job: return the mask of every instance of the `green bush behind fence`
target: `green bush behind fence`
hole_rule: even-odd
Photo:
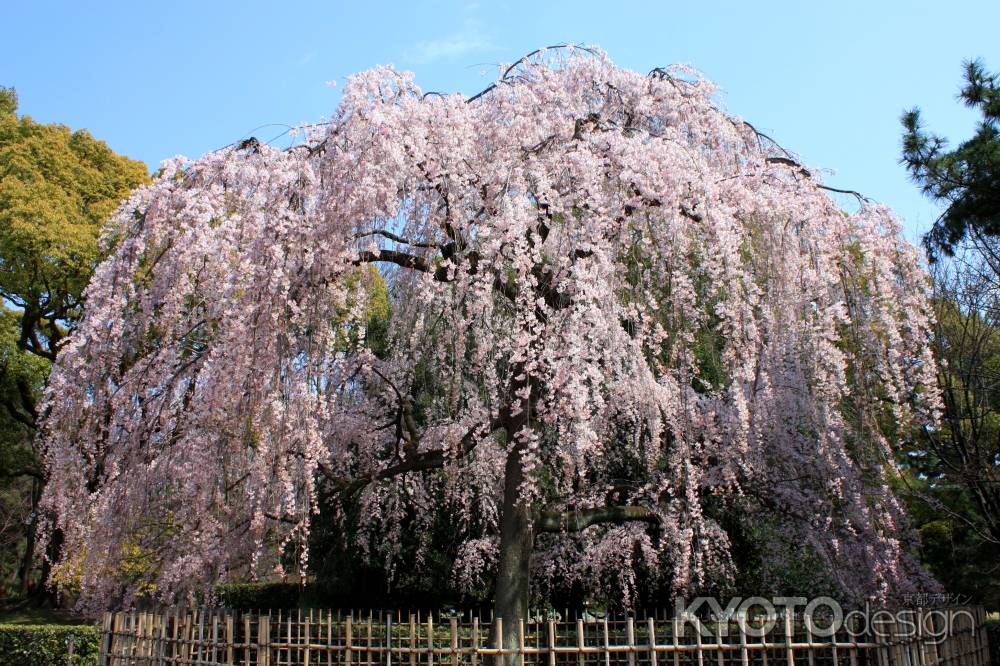
[[[96,666],[98,658],[101,632],[99,627],[88,625],[26,625],[0,624],[0,664],[24,666],[64,666],[71,663],[75,666]]]

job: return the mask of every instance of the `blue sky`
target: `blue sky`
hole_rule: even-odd
[[[4,7],[5,29],[0,45],[0,84],[18,88],[22,112],[42,121],[86,128],[120,152],[147,162],[153,169],[162,159],[178,154],[196,156],[252,134],[267,140],[283,130],[260,125],[317,121],[334,110],[340,92],[325,83],[381,63],[412,70],[424,90],[476,92],[493,81],[499,63],[511,62],[536,47],[563,42],[598,44],[619,65],[642,72],[671,63],[691,64],[722,87],[722,103],[813,165],[830,171],[828,184],[858,190],[893,206],[906,223],[908,237],[915,241],[937,217],[937,208],[921,196],[898,163],[901,110],[919,104],[931,129],[958,140],[970,135],[975,116],[955,103],[963,59],[982,56],[993,69],[1000,69],[1000,2],[992,0],[825,2],[557,2],[277,2],[28,2]]]

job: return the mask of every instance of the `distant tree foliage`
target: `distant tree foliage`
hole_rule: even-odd
[[[0,86],[0,115],[5,116],[15,113],[18,106],[18,100],[16,92],[13,88],[8,88]]]
[[[100,256],[98,241],[101,226],[131,189],[149,180],[145,164],[118,155],[84,130],[74,132],[62,125],[37,123],[27,116],[17,117],[18,99],[14,89],[0,87],[0,516],[0,593],[26,593],[33,568],[34,513],[44,480],[34,443],[36,405],[60,340],[74,327],[82,312],[82,292]]]
[[[921,559],[948,590],[994,607],[1000,602],[1000,567],[983,565],[987,562],[1000,562],[1000,288],[1000,268],[997,252],[1000,239],[990,237],[989,242],[968,239],[955,248],[954,256],[933,265],[935,322],[932,346],[938,361],[938,381],[944,409],[939,427],[926,429],[910,446],[904,445],[906,473],[904,494],[921,535]]]
[[[28,116],[16,117],[17,96],[12,89],[4,89],[0,106],[0,202],[0,298],[21,310],[19,343],[22,348],[52,361],[56,354],[55,346],[65,335],[67,326],[79,317],[82,292],[99,257],[98,240],[101,226],[129,191],[148,180],[146,164],[115,154],[104,142],[94,139],[85,129],[74,132],[60,124],[38,124]]]
[[[904,113],[901,120],[904,128],[902,161],[925,194],[947,206],[923,240],[932,260],[943,254],[951,256],[962,239],[969,235],[1000,236],[1000,95],[997,74],[988,72],[980,59],[965,62],[965,84],[958,97],[969,107],[977,110],[983,115],[974,136],[950,151],[946,139],[926,131],[921,123],[920,111],[916,107]]]
[[[924,240],[933,267],[935,320],[932,346],[938,362],[938,382],[943,409],[940,427],[928,429],[910,445],[901,447],[905,454],[904,494],[921,536],[921,560],[949,590],[994,607],[1000,602],[1000,568],[992,564],[1000,560],[1000,318],[1000,93],[997,74],[988,72],[981,60],[965,62],[965,83],[958,96],[968,106],[979,111],[982,117],[974,136],[950,151],[946,140],[923,129],[917,108],[905,113],[902,160],[923,192],[946,207]]]

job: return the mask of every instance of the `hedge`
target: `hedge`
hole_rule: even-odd
[[[63,666],[68,663],[69,645],[73,643],[73,666],[96,666],[98,658],[101,633],[100,627],[91,625],[24,625],[0,624],[0,664],[16,664],[20,666]]]

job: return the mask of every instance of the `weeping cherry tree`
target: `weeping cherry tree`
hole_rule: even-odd
[[[193,161],[171,160],[154,183],[135,191],[105,229],[115,251],[99,267],[86,293],[87,315],[61,352],[48,387],[45,423],[47,538],[62,542],[53,581],[77,585],[85,609],[131,604],[144,595],[169,603],[226,579],[309,565],[309,528],[321,511],[351,521],[373,556],[390,557],[401,531],[421,528],[444,510],[464,541],[453,567],[456,582],[467,584],[495,574],[495,610],[511,631],[525,617],[532,579],[609,585],[627,600],[635,594],[637,566],[656,572],[680,593],[733,572],[731,538],[713,515],[756,508],[781,517],[784,531],[821,558],[846,597],[883,598],[915,588],[920,578],[906,556],[906,520],[892,492],[892,440],[936,419],[935,367],[928,348],[927,278],[890,211],[867,200],[846,214],[814,170],[714,102],[714,87],[690,71],[657,69],[645,76],[617,68],[599,52],[568,48],[537,52],[521,60],[478,96],[422,94],[409,74],[382,67],[351,77],[331,121],[305,130],[305,141],[286,151],[247,141]],[[387,302],[391,315],[375,340],[370,315],[375,298]]]

